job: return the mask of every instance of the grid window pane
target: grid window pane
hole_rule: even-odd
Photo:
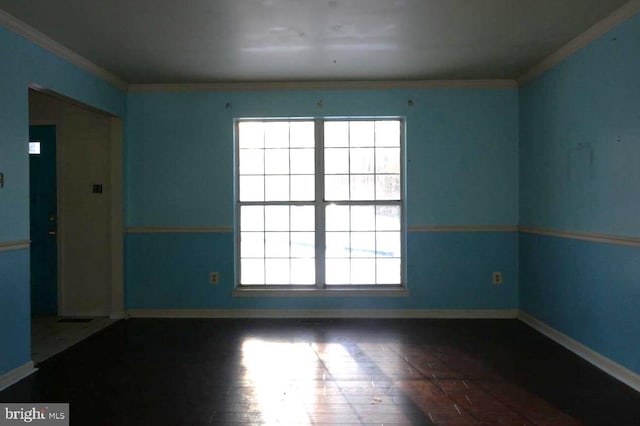
[[[375,224],[376,217],[375,214],[375,206],[371,205],[355,205],[350,208],[351,212],[350,216],[351,230],[356,231],[370,231],[376,229]]]
[[[348,231],[350,228],[350,206],[338,205],[330,205],[326,207],[325,214],[326,225],[325,226],[326,230],[331,231]]]
[[[324,123],[324,147],[349,147],[349,122],[345,121],[329,121]]]
[[[388,231],[384,232],[376,232],[376,257],[400,257],[401,243],[401,237],[399,232]]]
[[[395,230],[400,231],[401,227],[401,214],[400,207],[396,205],[384,205],[380,206],[376,206],[376,230],[382,231],[386,230],[391,231]]]
[[[313,201],[315,197],[315,179],[313,175],[290,175],[290,201]]]
[[[288,201],[290,197],[289,196],[289,176],[273,176],[269,175],[265,177],[265,191],[264,197],[265,201]]]
[[[315,284],[315,260],[311,259],[291,259],[291,284],[307,285],[311,285]]]
[[[351,257],[376,257],[376,232],[351,232],[351,238],[350,251]]]
[[[326,148],[325,151],[325,174],[349,174],[349,148]]]
[[[400,121],[396,120],[384,120],[380,121],[376,121],[375,126],[375,146],[400,147],[401,142],[400,133]]]
[[[376,151],[372,148],[351,148],[349,153],[350,165],[350,173],[359,174],[366,174],[373,173],[374,170],[375,156]]]
[[[391,258],[389,259],[376,259],[376,282],[379,284],[401,284],[401,259],[397,258]]]
[[[375,165],[376,173],[387,173],[400,174],[400,148],[376,148],[375,151],[376,164]]]
[[[264,206],[242,206],[240,210],[241,228],[244,231],[260,231],[264,230]]]
[[[260,258],[264,257],[264,232],[242,232],[240,241],[241,241],[240,252],[241,258]]]
[[[291,258],[315,258],[315,234],[312,232],[292,232],[290,235],[290,254]]]
[[[376,278],[375,259],[351,259],[351,284],[373,284],[376,282]]]
[[[290,284],[290,259],[265,259],[265,284],[270,285],[286,285]]]
[[[264,142],[266,148],[289,148],[289,122],[285,121],[264,122]]]
[[[264,126],[262,122],[243,122],[239,124],[239,149],[248,148],[264,148]]]
[[[290,255],[289,232],[265,232],[265,258],[288,258]]]
[[[374,146],[374,121],[351,121],[349,128],[349,141],[351,147],[370,147]]]
[[[314,149],[289,149],[290,159],[290,170],[291,174],[314,174],[315,166],[314,153]]]
[[[313,206],[290,206],[290,227],[291,231],[314,231],[315,227],[315,210]]]
[[[275,206],[265,206],[265,230],[270,231],[289,231],[289,213],[290,209],[289,206],[284,205],[279,205]]]
[[[290,127],[290,147],[295,148],[313,148],[315,145],[315,124],[311,121],[294,121],[289,123]]]
[[[241,284],[248,285],[261,285],[265,284],[265,266],[264,259],[241,259]]]
[[[265,167],[264,165],[265,174],[273,174],[280,175],[289,173],[289,149],[266,149],[264,154],[265,160]]]
[[[325,280],[327,285],[333,285],[350,284],[350,259],[332,259],[328,258],[330,259],[326,259],[325,266]]]
[[[240,201],[250,202],[251,201],[264,201],[265,197],[264,190],[264,176],[240,176],[239,181],[240,188],[239,193]]]
[[[376,200],[399,200],[401,195],[400,192],[400,175],[377,175],[375,182],[375,196]]]
[[[350,232],[327,232],[325,237],[326,253],[326,258],[338,258],[349,257],[351,252],[350,236]]]
[[[373,200],[375,197],[375,181],[373,175],[350,175],[350,200]]]
[[[349,200],[350,189],[349,184],[349,175],[329,175],[325,177],[325,200],[330,201]]]
[[[328,285],[402,285],[402,123],[398,119],[379,120],[288,120],[242,121],[238,123],[238,176],[239,228],[238,237],[240,285]],[[316,270],[323,269],[324,282],[316,283]],[[321,214],[324,220],[318,224],[316,218]],[[316,184],[323,185],[319,194],[316,190]],[[322,131],[315,132],[318,125],[323,126]],[[319,171],[316,164],[323,164]]]
[[[264,149],[240,149],[240,171],[239,169],[241,175],[260,175],[264,173]]]

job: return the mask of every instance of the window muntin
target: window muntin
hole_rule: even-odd
[[[239,120],[237,130],[238,143],[239,286],[314,286],[318,287],[399,285],[403,284],[402,263],[403,252],[402,197],[402,121],[398,119],[366,120]]]

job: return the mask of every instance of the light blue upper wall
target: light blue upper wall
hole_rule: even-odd
[[[5,187],[0,190],[0,242],[25,240],[29,240],[28,163],[27,148],[29,115],[28,106],[28,88],[30,84],[35,84],[113,114],[124,118],[126,109],[126,97],[123,92],[104,81],[72,65],[64,60],[5,29],[0,26],[0,107],[0,172],[5,174]]]
[[[468,89],[404,90],[285,91],[165,93],[131,93],[128,97],[126,164],[126,225],[130,227],[148,226],[167,227],[233,226],[234,143],[232,119],[245,117],[406,116],[407,134],[407,212],[409,225],[516,225],[518,218],[518,91],[514,89]]]
[[[520,200],[520,221],[521,225],[572,231],[640,237],[640,198],[637,193],[640,186],[640,37],[640,15],[622,24],[521,89],[520,94]]]

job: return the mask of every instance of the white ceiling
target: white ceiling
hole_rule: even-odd
[[[0,0],[0,8],[70,49],[129,83],[178,83],[267,81],[453,79],[515,79],[544,58],[623,5],[627,0],[182,0]]]

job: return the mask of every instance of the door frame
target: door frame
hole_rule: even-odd
[[[109,144],[110,160],[110,171],[109,182],[111,186],[110,212],[109,216],[110,224],[110,247],[111,291],[109,315],[111,319],[120,319],[125,317],[124,300],[124,272],[123,243],[124,221],[123,198],[123,124],[121,118],[68,97],[32,84],[29,89],[48,95],[91,112],[108,117],[110,121],[110,139]],[[62,184],[62,173],[65,155],[64,150],[64,144],[60,142],[60,123],[55,120],[32,120],[28,119],[28,125],[56,125],[56,143],[57,153],[56,158],[57,196],[57,227],[58,236],[57,243],[58,257],[57,261],[58,271],[58,316],[65,316],[64,304],[65,296],[64,280],[65,274],[62,260],[64,256],[64,239],[60,237],[64,233],[67,226],[63,209],[64,190]]]

